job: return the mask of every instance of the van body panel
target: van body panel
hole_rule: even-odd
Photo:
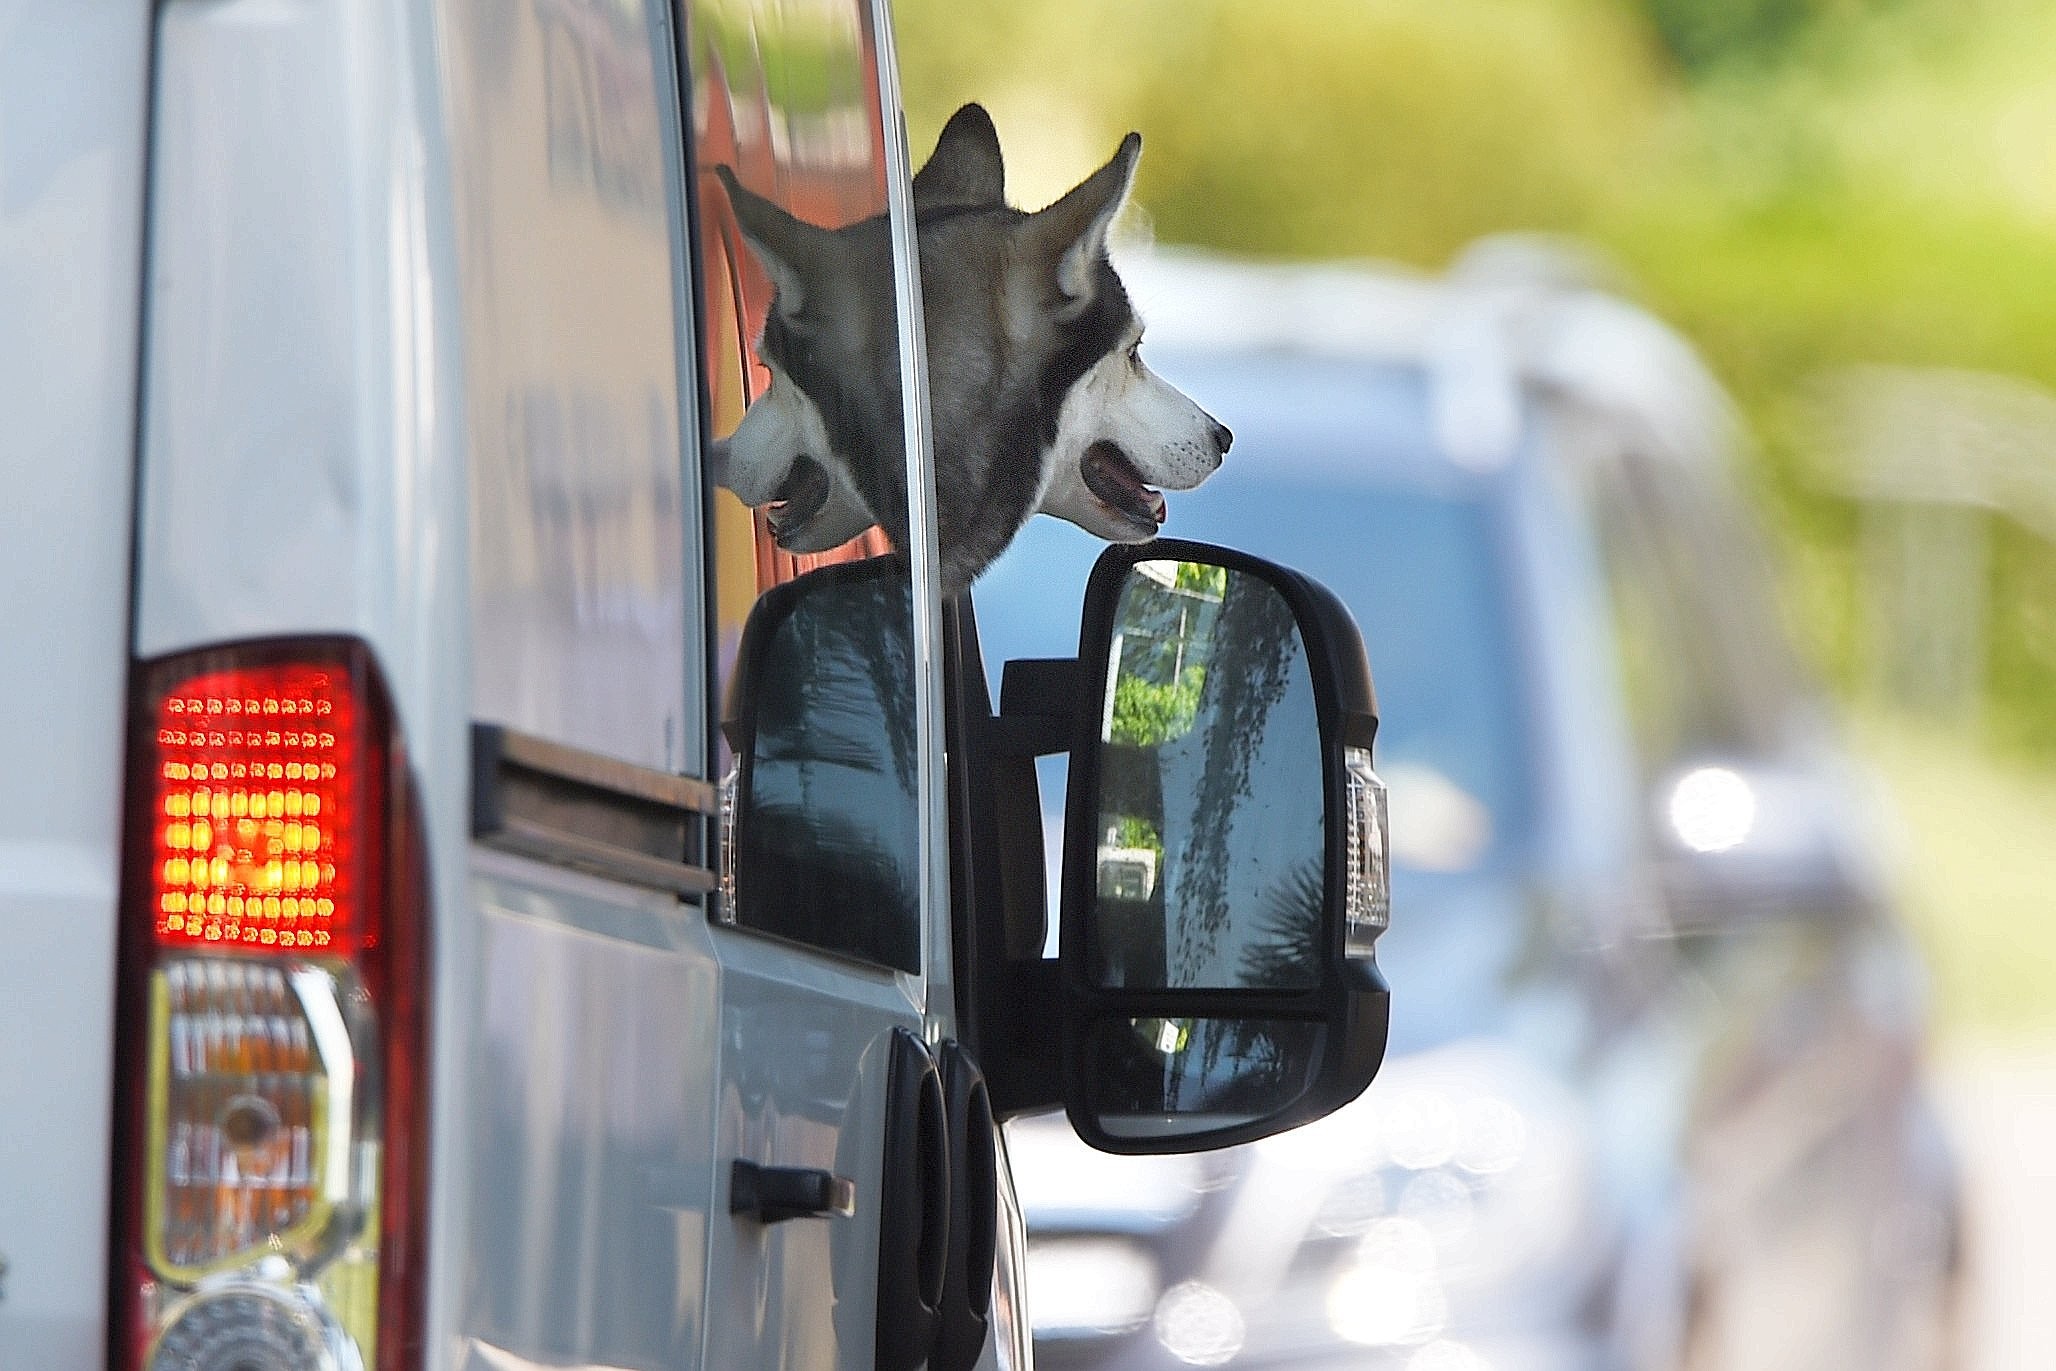
[[[458,643],[470,666],[459,717],[516,729],[564,747],[667,774],[705,774],[708,711],[700,608],[698,471],[683,435],[697,428],[689,386],[690,317],[678,177],[682,163],[668,7],[575,0],[511,7],[454,0],[436,6],[438,87],[453,174],[439,190],[456,246],[452,316],[458,328],[469,581]],[[453,993],[475,1013],[468,1039],[438,1041],[463,1067],[438,1105],[437,1153],[470,1191],[438,1236],[434,1266],[451,1291],[448,1364],[466,1367],[698,1367],[702,1361],[709,1230],[720,1174],[714,1142],[722,981],[704,908],[674,896],[477,846],[466,832],[449,851],[472,879],[439,918],[476,938]]]
[[[709,1214],[712,1210],[716,1024],[721,988],[704,921],[675,898],[560,872],[524,860],[483,853],[476,859],[472,899],[481,916],[478,962],[482,1012],[463,1096],[471,1138],[466,1162],[474,1199],[465,1228],[447,1248],[464,1271],[461,1328],[465,1363],[677,1367],[699,1366]]]
[[[141,254],[148,7],[120,2],[0,5],[0,384],[0,463],[9,484],[0,505],[0,595],[5,597],[5,646],[0,648],[0,755],[16,784],[0,789],[0,1130],[0,1259],[8,1266],[0,1306],[0,1368],[97,1366],[104,1348],[116,899],[130,589],[138,281]]]
[[[35,651],[0,655],[5,754],[53,783],[0,801],[0,926],[13,936],[0,988],[0,1117],[39,1120],[0,1134],[0,1160],[38,1184],[0,1187],[1,1365],[80,1368],[105,1364],[111,1053],[126,684],[132,660],[241,641],[339,634],[365,642],[390,693],[426,839],[431,893],[426,1367],[867,1366],[874,1343],[889,1046],[897,1028],[935,1045],[951,1022],[938,728],[924,724],[920,970],[900,971],[717,922],[702,903],[495,850],[473,841],[471,725],[485,719],[647,769],[714,779],[710,648],[734,651],[733,635],[708,629],[718,596],[765,589],[764,570],[707,585],[715,516],[701,509],[699,376],[749,374],[751,320],[733,307],[729,357],[696,357],[676,22],[691,28],[695,6],[551,0],[525,5],[170,0],[153,10],[87,6],[0,28],[10,155],[0,177],[0,287],[47,330],[8,329],[20,499],[0,506],[20,587],[8,619]],[[744,89],[724,106],[742,164],[807,198],[829,223],[882,210],[904,160],[876,65],[885,8],[857,0],[812,17],[769,3],[707,23]],[[826,1169],[855,1182],[856,1214],[772,1223],[727,1211],[734,1160]],[[780,111],[788,62],[745,73],[745,53],[834,60],[836,110]],[[52,125],[39,157],[14,157],[17,91]],[[933,663],[916,700],[934,713]]]
[[[293,633],[352,633],[369,639],[389,668],[413,648],[409,634],[461,550],[461,512],[425,502],[442,395],[427,372],[435,268],[425,230],[421,124],[406,56],[424,21],[401,6],[279,6],[260,0],[167,4],[159,15],[152,165],[136,649],[145,658],[202,643]]]
[[[458,241],[471,509],[473,716],[659,771],[704,775],[706,722],[699,550],[699,484],[680,437],[695,428],[681,186],[682,154],[669,9],[664,3],[488,5],[453,0],[438,9],[453,179],[447,190]]]
[[[920,1034],[921,1018],[907,977],[803,953],[794,947],[744,933],[720,933],[723,982],[721,1081],[716,1149],[719,1157],[827,1170],[856,1183],[856,1212],[850,1217],[766,1223],[719,1213],[709,1251],[707,1367],[759,1367],[769,1371],[867,1364],[874,1340],[880,1203],[884,1180],[884,1104],[892,1027]]]

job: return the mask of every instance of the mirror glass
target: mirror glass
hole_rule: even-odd
[[[1320,983],[1325,804],[1319,728],[1308,657],[1291,605],[1261,576],[1203,563],[1162,560],[1135,563],[1120,594],[1109,655],[1101,737],[1096,900],[1087,941],[1088,964],[1101,987],[1125,989],[1307,989]]]
[[[1245,1018],[1118,1018],[1099,1020],[1092,1033],[1092,1109],[1103,1132],[1117,1138],[1181,1137],[1239,1126],[1275,1115],[1304,1095],[1318,1060],[1322,1025],[1315,1021]]]

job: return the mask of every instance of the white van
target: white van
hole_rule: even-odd
[[[1167,1151],[1252,1139],[1322,1114],[1363,1089],[1383,1055],[1384,795],[1369,767],[1376,716],[1361,644],[1340,605],[1303,576],[1221,549],[1169,542],[1111,551],[1086,598],[1077,660],[1011,664],[993,715],[970,604],[938,593],[908,166],[884,0],[169,0],[0,10],[0,623],[0,1366],[4,1371],[1024,1366],[1019,1219],[994,1118],[1063,1103],[1087,1140],[1116,1151]],[[766,382],[750,348],[770,293],[719,191],[716,166],[806,220],[889,223],[912,534],[896,553],[874,532],[832,555],[790,557],[703,466]],[[1033,757],[1072,753],[1061,957],[1044,961],[1042,841]],[[1101,880],[1101,853],[1149,867],[1148,881]]]

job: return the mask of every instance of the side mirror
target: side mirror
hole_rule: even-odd
[[[887,558],[822,567],[764,593],[753,607],[741,638],[722,727],[737,762],[725,797],[721,921],[911,972],[920,969],[920,849],[911,596],[903,565]]]
[[[1343,603],[1309,577],[1257,558],[1207,544],[1164,540],[1104,552],[1088,581],[1080,638],[1081,705],[1070,761],[1062,884],[1060,961],[1065,1101],[1071,1122],[1088,1144],[1120,1154],[1180,1151],[1251,1141],[1323,1115],[1358,1095],[1376,1074],[1385,1048],[1389,994],[1372,952],[1389,916],[1385,790],[1370,766],[1378,716],[1363,641]]]

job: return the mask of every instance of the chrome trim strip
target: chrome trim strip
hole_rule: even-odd
[[[587,871],[603,877],[669,891],[684,896],[702,896],[718,888],[715,873],[703,867],[669,860],[519,818],[509,818],[498,832],[481,836],[481,841],[505,851]]]
[[[887,166],[888,210],[894,245],[895,291],[902,391],[914,401],[903,408],[909,503],[909,558],[912,576],[918,797],[921,810],[920,859],[926,878],[922,888],[922,983],[907,985],[933,1042],[949,1030],[934,1017],[938,1004],[947,1016],[949,997],[932,997],[930,987],[950,984],[950,951],[946,935],[949,895],[947,806],[941,721],[944,704],[938,546],[934,524],[933,461],[923,305],[912,199],[911,172],[889,0],[870,0]]]
[[[675,776],[494,725],[474,725],[497,730],[500,762],[549,778],[667,808],[675,808],[695,814],[713,815],[719,812],[717,789],[712,783],[691,777]]]

